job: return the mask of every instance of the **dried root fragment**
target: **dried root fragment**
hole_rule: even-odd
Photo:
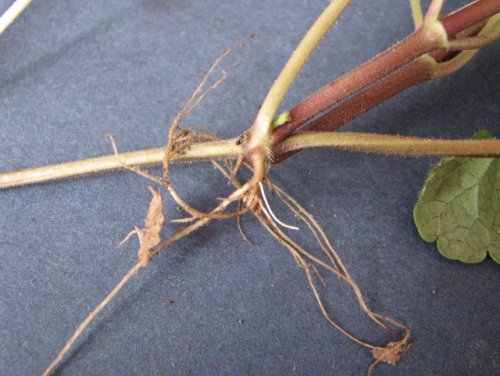
[[[411,332],[407,328],[405,336],[401,340],[397,341],[388,342],[385,347],[377,347],[372,349],[371,352],[372,355],[375,360],[370,366],[368,370],[368,375],[370,375],[374,368],[380,363],[384,363],[389,364],[395,366],[402,356],[408,351],[411,346],[409,340]]]
[[[146,227],[142,229],[137,227],[127,235],[127,236],[121,243],[121,244],[128,240],[132,235],[136,234],[138,237],[140,245],[138,252],[139,263],[143,266],[147,266],[151,258],[150,250],[155,246],[160,243],[161,239],[160,234],[161,229],[164,223],[163,205],[161,193],[155,190],[150,186],[147,187],[153,195],[145,222]]]

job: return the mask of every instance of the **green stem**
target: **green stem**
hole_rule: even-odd
[[[257,115],[252,129],[251,138],[247,146],[249,150],[258,147],[268,148],[270,146],[271,128],[272,121],[287,92],[295,79],[311,55],[314,50],[331,27],[351,2],[351,0],[332,0],[327,7],[311,27],[302,40],[282,70],[266,96]]]
[[[500,140],[443,140],[360,133],[334,132],[302,132],[290,136],[284,141],[275,147],[275,153],[279,156],[304,148],[315,147],[333,147],[356,151],[419,156],[433,156],[442,155],[480,157],[500,157]],[[121,169],[125,166],[143,166],[161,164],[164,152],[163,147],[138,151],[100,157],[0,174],[0,189],[4,189],[19,186],[69,178],[95,173],[117,170]],[[235,158],[243,153],[242,149],[233,148],[233,152],[229,154],[227,146],[234,143],[234,139],[219,141],[219,147],[213,143],[196,144],[184,154],[176,154],[173,158],[173,162],[201,161],[217,158]],[[206,152],[205,148],[210,149],[210,156]]]
[[[430,79],[434,70],[428,60],[420,58],[405,66],[401,69],[379,81],[357,96],[350,98],[344,103],[336,108],[321,121],[311,123],[303,129],[312,130],[333,130],[408,87],[416,83]],[[38,168],[0,174],[0,189],[27,184],[31,184],[101,172],[121,169],[123,165],[136,166],[155,164],[160,163],[164,150],[160,148],[120,154],[119,159],[114,156],[108,156],[83,160]],[[449,35],[453,35],[458,32],[472,26],[489,17],[496,12],[500,11],[500,2],[496,0],[479,0],[440,20]],[[242,148],[236,144],[236,139],[232,139],[215,143],[197,144],[176,154],[172,160],[176,162],[202,160],[214,158],[237,157],[243,153]],[[277,145],[275,156],[279,162],[298,150],[279,152],[281,146]],[[284,127],[278,127],[276,131],[282,139],[289,136]],[[312,106],[307,117],[312,117],[320,112]],[[300,104],[298,112],[306,113]],[[313,103],[315,99],[311,99],[314,95],[306,103]],[[447,67],[440,63],[442,70]],[[348,98],[345,92],[343,98]],[[431,54],[434,56],[439,50]]]
[[[457,156],[480,157],[500,157],[500,140],[446,140],[376,134],[364,133],[338,132],[302,132],[290,136],[276,147],[277,153],[285,153],[293,150],[314,147],[331,147],[355,151],[412,156]]]
[[[164,148],[150,149],[92,158],[36,168],[27,169],[0,174],[0,189],[64,179],[85,175],[122,169],[123,167],[144,166],[161,163],[164,153]],[[229,139],[227,140],[203,143],[193,145],[173,155],[171,162],[184,162],[228,158],[234,157],[235,158],[243,152],[242,148],[236,144],[236,139]]]

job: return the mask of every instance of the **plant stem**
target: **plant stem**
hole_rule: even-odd
[[[483,140],[479,141],[467,140],[442,140],[357,133],[309,132],[300,132],[290,136],[280,144],[276,145],[274,151],[277,163],[285,159],[302,148],[328,146],[352,150],[378,153],[427,156],[446,155],[480,157],[489,156],[500,156],[500,141],[494,140]],[[139,166],[160,164],[163,159],[163,148],[157,148],[100,157],[30,169],[22,170],[0,174],[0,189],[4,189],[14,187],[80,176],[93,173],[103,172],[121,169],[125,166]],[[178,162],[211,159],[216,157],[193,158],[194,150],[187,160],[183,154],[177,154],[173,161]],[[224,153],[217,156],[221,158],[236,158],[237,154],[232,155]]]
[[[457,55],[447,60],[437,64],[437,68],[432,77],[432,79],[440,78],[455,72],[469,62],[480,49],[467,49],[469,50],[462,51]],[[481,30],[478,32],[476,37],[467,37],[462,40],[469,41],[473,40],[479,41],[479,47],[482,47],[500,38],[500,12],[490,18]],[[455,43],[460,43],[462,39],[456,39]]]
[[[163,157],[163,148],[145,150],[120,154],[120,160],[114,155],[110,155],[94,158],[86,159],[35,168],[21,170],[5,173],[0,175],[0,189],[63,179],[96,173],[117,170],[123,167],[123,165],[132,166],[146,165],[156,163],[158,159]]]
[[[423,10],[422,12],[421,0],[410,0],[410,4],[411,8],[412,16],[414,23],[415,29],[418,29],[421,25],[423,23],[424,17]]]
[[[470,37],[461,39],[453,40],[450,44],[451,49],[458,50],[473,50],[481,48],[489,44],[494,42],[500,38],[500,12],[490,18],[486,24],[478,34],[476,37]]]
[[[480,157],[500,157],[500,140],[446,140],[376,134],[364,133],[340,132],[302,132],[290,136],[277,146],[277,152],[282,153],[293,150],[314,147],[331,147],[354,151],[412,156],[437,156]]]
[[[345,102],[304,127],[304,131],[332,131],[400,92],[418,83],[448,74],[466,61],[468,52],[462,52],[462,57],[449,67],[446,62],[437,64],[440,69],[436,74],[435,63],[447,54],[444,50],[437,50],[431,53],[432,58],[424,56],[414,60],[400,69],[378,81],[375,76],[367,89],[353,96],[346,92],[330,97],[330,103],[341,101]],[[132,166],[155,164],[159,162],[158,157],[163,154],[164,149],[150,149],[141,151],[120,154],[119,159],[115,156],[106,156],[55,165],[0,174],[0,189],[27,184],[31,184],[101,172],[120,169],[123,165]],[[483,21],[494,14],[500,12],[500,0],[478,0],[440,20],[448,35],[452,36]],[[236,138],[216,143],[197,144],[173,156],[172,160],[177,162],[215,158],[234,157],[242,154],[242,148],[236,144]],[[275,141],[285,139],[294,128],[300,126],[321,112],[320,108],[316,106],[322,89],[291,110],[292,121],[276,129],[273,136]],[[372,72],[373,65],[383,54],[363,65],[362,71],[356,70],[331,83],[326,87],[342,89],[340,82],[349,80],[345,77],[357,78],[358,84],[364,80],[362,76],[363,72]],[[282,161],[298,150],[293,150],[288,152],[275,153],[275,162]],[[400,43],[392,48],[399,49]],[[402,63],[393,61],[395,65]],[[323,96],[320,100],[329,98]],[[398,54],[405,56],[404,52]]]
[[[302,125],[322,112],[355,94],[421,55],[440,48],[436,41],[429,43],[422,28],[419,28],[416,32],[366,63],[328,84],[290,110],[291,121],[277,128],[273,135],[273,144],[277,144]],[[466,29],[487,19],[500,11],[500,0],[478,0],[458,10],[438,21],[443,27],[449,38]]]
[[[479,50],[471,50],[463,51],[447,60],[448,52],[441,50],[436,50],[428,55],[424,55],[386,77],[381,79],[377,82],[311,122],[301,129],[301,131],[334,131],[350,121],[358,117],[397,94],[415,85],[429,80],[443,77],[454,72],[466,64]],[[490,17],[484,27],[474,28],[477,24],[467,27],[473,35],[479,30],[478,36],[486,35],[487,39],[482,41],[485,44],[498,37],[498,21],[500,13]],[[279,163],[296,153],[298,149],[274,156],[274,162]],[[464,12],[469,8],[465,7],[453,14],[453,16]],[[416,9],[417,15],[415,23],[418,24],[420,16],[419,9]],[[277,132],[287,130],[278,128]],[[471,39],[466,34],[464,39]],[[412,5],[420,2],[415,0]]]
[[[421,57],[387,77],[379,81],[366,90],[355,96],[309,123],[298,131],[298,133],[316,131],[333,131],[365,113],[403,91],[416,84],[430,80],[434,73],[436,64],[431,58],[425,59]],[[279,163],[297,153],[299,149],[290,150],[285,152],[280,152],[273,148],[274,162]]]
[[[122,153],[118,155],[110,155],[47,166],[16,171],[0,174],[0,189],[24,185],[39,183],[56,180],[109,171],[118,170],[124,167],[141,166],[155,164],[159,163],[162,159],[164,154],[164,148],[157,148],[132,152]],[[222,141],[218,141],[196,144],[177,153],[172,156],[172,162],[185,162],[199,160],[206,160],[236,157],[242,153],[242,148],[236,144],[236,139],[230,139]]]
[[[295,107],[290,111],[291,121],[277,128],[273,135],[273,145],[283,140],[286,136],[313,117],[341,101],[346,99],[373,83],[420,56],[438,47],[437,46],[422,42],[423,34],[421,31],[417,31],[393,47],[345,75],[335,80],[318,91]]]
[[[308,31],[287,62],[266,96],[256,117],[252,130],[251,138],[247,147],[251,150],[253,148],[262,146],[269,147],[269,145],[262,145],[262,143],[268,144],[271,133],[271,124],[274,117],[287,92],[295,79],[311,55],[314,50],[331,27],[351,2],[351,0],[332,0]]]
[[[28,6],[33,0],[16,0],[7,10],[0,18],[0,36],[14,21]]]
[[[500,1],[496,0],[479,0],[471,3],[441,19],[440,21],[445,29],[449,38],[464,30],[478,23],[487,19],[500,11]]]

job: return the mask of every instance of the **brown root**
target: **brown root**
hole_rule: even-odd
[[[117,294],[139,269],[147,265],[154,256],[177,241],[202,227],[214,219],[236,218],[238,227],[244,239],[248,241],[241,228],[240,218],[245,213],[252,212],[266,230],[270,232],[280,244],[287,248],[298,265],[304,270],[306,278],[321,311],[327,321],[349,339],[371,351],[374,361],[367,370],[369,374],[381,362],[394,365],[410,347],[410,328],[389,317],[383,316],[371,310],[367,305],[360,288],[353,279],[322,228],[308,211],[282,189],[272,184],[267,174],[267,164],[272,158],[266,151],[256,152],[249,158],[252,166],[247,165],[242,155],[234,164],[227,159],[224,166],[219,162],[211,161],[236,189],[227,198],[222,198],[216,207],[210,212],[199,211],[182,199],[175,189],[171,181],[169,168],[172,157],[175,153],[181,153],[193,143],[216,140],[216,135],[195,133],[194,128],[179,129],[180,123],[191,110],[210,92],[219,86],[226,77],[225,71],[221,78],[207,88],[205,87],[209,78],[220,62],[238,46],[223,52],[213,64],[185,106],[176,117],[171,126],[163,160],[163,179],[152,176],[146,171],[122,163],[123,167],[165,187],[178,205],[191,216],[164,222],[161,194],[149,187],[153,196],[145,223],[145,229],[135,228],[124,241],[134,234],[138,235],[140,243],[139,262],[132,268],[112,291],[82,323],[43,375],[49,375],[59,366],[76,341],[90,323],[114,298]],[[317,287],[318,279],[324,286],[326,282],[319,269],[332,273],[342,281],[347,283],[353,291],[362,312],[383,329],[392,333],[403,332],[404,336],[399,340],[390,342],[383,346],[378,346],[357,337],[345,329],[334,319],[325,306]],[[282,230],[282,224],[273,213],[265,198],[262,183],[266,183],[278,196],[296,217],[302,221],[312,233],[323,254],[320,258],[304,248]],[[162,225],[175,222],[190,223],[168,239],[161,241],[160,232]],[[242,166],[248,167],[253,173],[252,178],[244,184],[240,183],[236,174]],[[120,156],[113,138],[109,136],[116,158],[120,161]],[[229,205],[236,202],[238,206],[235,212],[225,212]]]
[[[203,78],[184,107],[178,114],[170,126],[168,138],[162,165],[163,171],[163,184],[169,192],[174,200],[180,207],[194,218],[228,219],[237,217],[244,214],[238,210],[231,213],[221,213],[217,211],[205,212],[196,209],[191,206],[178,194],[171,181],[169,167],[173,155],[192,144],[200,141],[200,136],[187,129],[179,129],[180,123],[199,103],[206,95],[217,88],[224,81],[227,76],[225,71],[222,72],[222,76],[217,81],[206,88],[207,82],[212,74],[224,58],[233,52],[236,48],[241,47],[241,42],[231,48],[226,50],[217,58]]]
[[[323,252],[327,254],[330,264],[312,255],[282,231],[265,208],[261,207],[259,213],[254,213],[263,225],[277,240],[289,250],[299,266],[304,269],[307,279],[323,315],[330,324],[351,340],[371,350],[372,355],[375,360],[369,368],[369,373],[381,362],[394,365],[410,346],[411,329],[391,318],[380,315],[369,309],[359,287],[351,277],[342,261],[319,225],[309,213],[284,191],[278,187],[274,187],[283,200],[298,217],[306,223],[315,237]],[[369,318],[386,331],[393,333],[396,331],[391,327],[397,328],[405,335],[399,340],[391,342],[382,347],[365,341],[358,338],[346,330],[332,318],[324,305],[311,272],[313,270],[323,284],[324,280],[317,270],[316,265],[321,266],[335,274],[342,280],[349,284],[355,294],[361,309]]]
[[[169,238],[146,250],[147,254],[142,253],[142,257],[147,257],[147,259],[141,259],[141,250],[143,245],[141,242],[141,248],[139,251],[139,262],[134,266],[130,270],[107,296],[82,322],[57,356],[44,372],[42,376],[49,376],[60,366],[67,355],[74,346],[76,342],[90,324],[99,314],[116,296],[138,271],[146,265],[154,256],[174,243],[195,231],[210,222],[211,218],[202,218],[196,220],[190,225],[185,227]],[[145,221],[146,225],[146,232],[149,227],[155,228],[159,220],[158,209],[159,208],[157,196],[153,194],[153,198]],[[227,200],[222,202],[213,210],[213,213],[221,212],[226,209],[230,202],[231,196]],[[132,235],[136,231],[132,231],[125,240]]]
[[[251,246],[255,245],[253,243],[248,237],[244,231],[242,225],[241,220],[241,216],[237,216],[236,219],[236,224],[239,231],[239,232],[244,240]],[[242,201],[238,202],[238,211],[242,210],[241,209],[241,202]]]
[[[369,349],[375,360],[368,369],[369,374],[381,362],[394,365],[405,352],[409,350],[411,332],[410,328],[389,317],[378,314],[368,308],[360,288],[352,278],[344,264],[320,225],[308,211],[282,189],[272,184],[270,178],[264,177],[269,186],[287,206],[293,214],[305,223],[312,233],[317,243],[326,256],[328,261],[318,258],[302,247],[282,230],[260,196],[255,196],[254,200],[255,206],[251,211],[266,229],[285,247],[289,250],[297,263],[305,272],[309,284],[323,315],[327,321],[344,335],[356,343]],[[326,283],[316,267],[321,267],[331,272],[350,286],[355,295],[361,310],[374,322],[383,329],[391,333],[404,332],[403,338],[390,342],[383,346],[373,344],[358,338],[346,330],[332,318],[325,306],[318,290],[311,269],[321,282]],[[243,187],[240,183],[234,180],[230,169],[225,170],[219,163],[213,163],[237,188]]]
[[[54,360],[43,373],[43,376],[48,376],[52,374],[63,361],[66,356],[72,348],[77,340],[84,331],[103,309],[107,306],[138,271],[144,266],[139,262],[130,270],[103,301],[93,310],[77,328],[74,333]]]
[[[359,287],[351,277],[346,268],[321,227],[309,212],[283,190],[272,184],[269,178],[264,175],[264,179],[296,216],[304,222],[313,234],[322,251],[327,257],[327,261],[317,257],[302,247],[282,230],[274,217],[267,208],[258,192],[250,197],[251,188],[257,186],[252,180],[242,185],[233,173],[234,165],[227,161],[225,168],[218,162],[212,161],[216,168],[235,186],[236,190],[219,204],[210,214],[222,214],[231,203],[243,197],[239,204],[245,203],[246,208],[238,211],[238,221],[243,211],[251,211],[265,228],[277,239],[279,243],[288,249],[299,266],[304,270],[308,282],[324,317],[327,321],[344,335],[356,343],[369,349],[375,360],[368,369],[369,374],[381,362],[394,365],[410,347],[410,328],[388,317],[383,316],[372,311],[368,308]],[[141,245],[139,252],[139,261],[125,276],[111,292],[87,317],[80,325],[56,358],[43,374],[50,375],[62,362],[83,332],[95,318],[114,298],[118,293],[140,268],[144,267],[159,252],[208,223],[215,216],[208,216],[200,218],[187,218],[191,223],[166,240],[159,242],[159,231],[163,222],[163,217],[161,195],[150,188],[153,194],[153,198],[145,222],[146,228],[133,230],[139,237]],[[388,325],[404,332],[404,336],[399,340],[390,342],[384,346],[375,345],[358,338],[349,332],[333,319],[324,304],[317,287],[312,270],[321,283],[325,284],[325,280],[318,269],[319,266],[333,273],[341,280],[345,281],[353,290],[362,311],[376,323],[384,329],[391,332],[396,331]],[[151,235],[151,242],[144,241]]]

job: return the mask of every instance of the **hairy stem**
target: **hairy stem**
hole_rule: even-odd
[[[85,175],[122,169],[125,166],[142,166],[156,164],[162,161],[164,154],[164,148],[155,148],[133,152],[121,153],[117,156],[111,155],[46,166],[16,171],[0,174],[0,189],[63,179]],[[236,144],[236,139],[229,139],[227,140],[202,143],[193,145],[172,155],[171,162],[184,162],[200,160],[206,160],[236,157],[242,153],[242,148]]]
[[[351,0],[332,0],[327,7],[311,27],[302,40],[282,70],[266,96],[257,115],[253,126],[251,138],[247,147],[250,149],[257,147],[268,147],[269,141],[271,134],[271,123],[285,95],[314,50],[331,27],[351,2]]]
[[[440,21],[445,29],[449,37],[451,37],[464,30],[476,24],[489,18],[500,11],[500,1],[496,0],[478,0],[471,3],[441,19]]]
[[[359,151],[392,154],[423,156],[447,155],[476,157],[495,156],[500,156],[500,141],[494,140],[483,140],[479,141],[467,140],[440,140],[357,133],[309,132],[300,132],[290,136],[281,143],[275,146],[274,151],[276,158],[276,162],[282,161],[302,148],[328,146]],[[22,170],[0,174],[0,189],[45,182],[80,176],[93,173],[118,170],[126,166],[140,166],[161,164],[163,159],[163,148],[157,148],[119,154],[118,156],[112,155],[31,169]],[[193,150],[189,160],[203,160],[206,158],[195,158]],[[175,161],[180,162],[185,160],[182,154]],[[232,156],[227,154],[221,154],[220,158],[227,158]]]
[[[382,79],[371,83],[367,89],[350,98],[344,93],[338,97],[333,96],[333,102],[338,100],[344,103],[305,126],[303,131],[332,131],[402,91],[418,83],[448,74],[467,62],[474,52],[465,51],[450,60],[436,64],[447,53],[442,50],[435,50],[430,56],[424,55]],[[133,166],[157,164],[159,155],[163,155],[164,149],[149,149],[140,151],[120,154],[119,160],[114,156],[106,156],[49,166],[0,174],[0,189],[27,184],[31,184],[120,169],[124,165]],[[452,36],[483,21],[500,11],[500,0],[478,0],[440,20],[448,35]],[[243,150],[236,142],[236,138],[215,143],[196,144],[172,156],[172,162],[190,161],[239,156]],[[314,106],[322,89],[291,110],[292,121],[276,129],[273,136],[275,141],[285,139],[294,128],[302,125],[309,119],[321,113]],[[275,153],[275,163],[286,159],[298,150]],[[338,82],[347,81],[346,76],[353,75],[356,70],[326,86],[342,89]],[[369,66],[379,59],[380,55],[364,65],[364,69],[370,71]],[[394,49],[401,48],[397,44]]]
[[[478,50],[461,51],[458,55],[448,58],[448,52],[441,50],[436,50],[429,54],[425,54],[398,70],[378,81],[365,90],[360,92],[304,126],[300,131],[334,131],[350,121],[358,117],[403,91],[414,85],[433,79],[441,78],[454,72],[462,67],[471,60]],[[470,39],[468,33],[487,38],[482,40],[485,46],[497,37],[500,13],[493,16],[483,25],[473,25],[467,33],[461,36],[465,39]],[[274,154],[274,162],[278,163],[288,158],[300,150],[296,149],[285,153]],[[414,12],[415,22],[417,25],[421,20],[420,10],[416,9]],[[419,5],[419,0],[411,2]]]
[[[273,144],[277,144],[298,128],[322,112],[345,100],[381,79],[397,69],[402,67],[417,57],[433,51],[439,52],[440,47],[436,40],[429,43],[428,33],[421,27],[410,36],[364,64],[330,83],[319,90],[290,110],[291,120],[278,128],[273,134]],[[484,21],[500,11],[500,0],[478,0],[437,21],[441,24],[449,39],[464,30]]]
[[[500,12],[490,18],[481,30],[478,32],[476,37],[467,37],[462,39],[458,39],[452,42],[456,45],[454,46],[461,44],[461,42],[465,42],[463,46],[472,47],[472,44],[477,43],[476,47],[482,47],[499,39],[500,37]],[[443,77],[452,73],[463,67],[465,65],[472,59],[479,50],[480,49],[466,49],[450,59],[437,64],[437,68],[432,77],[434,79]]]
[[[355,151],[412,156],[457,156],[480,157],[500,157],[500,140],[447,140],[399,136],[364,133],[340,132],[302,132],[289,137],[278,145],[277,152],[282,153],[292,150],[313,147],[331,147]]]
[[[389,99],[412,86],[432,79],[435,71],[435,61],[431,58],[426,58],[422,57],[415,60],[406,66],[387,77],[379,81],[366,90],[310,122],[304,127],[299,130],[298,133],[316,131],[333,131],[337,129],[374,108]],[[283,152],[278,151],[280,144],[273,148],[274,163],[279,163],[297,153],[301,149],[296,149]]]
[[[437,48],[437,44],[424,42],[424,34],[421,30],[414,33],[392,48],[379,55],[373,59],[327,85],[322,88],[295,107],[290,111],[291,121],[277,128],[273,135],[273,144],[279,143],[289,134],[315,116],[346,99],[389,74],[402,66],[407,64],[418,57]]]

